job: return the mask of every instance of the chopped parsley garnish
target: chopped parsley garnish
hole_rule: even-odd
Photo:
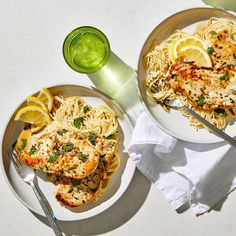
[[[225,74],[220,77],[220,80],[226,80],[224,81],[228,80],[228,76],[226,72]]]
[[[86,113],[90,110],[90,109],[88,105],[85,105],[83,108],[83,112]]]
[[[92,133],[90,133],[88,137],[89,142],[93,145],[95,146],[97,137],[96,134]]]
[[[28,154],[30,156],[36,152],[36,147],[33,145],[29,151]]]
[[[78,187],[77,189],[77,193],[80,193],[80,189]]]
[[[214,52],[214,48],[212,47],[208,47],[207,50],[208,54],[212,54]]]
[[[176,74],[172,73],[171,75],[171,79],[175,78],[176,76]]]
[[[71,181],[73,186],[76,186],[80,184],[80,180],[78,179],[72,179]]]
[[[69,193],[73,192],[74,188],[70,188],[68,191],[68,193]]]
[[[90,189],[92,193],[95,193],[96,192],[98,188],[92,188]]]
[[[204,103],[204,97],[205,96],[201,95],[198,100],[197,102],[199,106],[202,106]]]
[[[82,125],[83,125],[84,118],[82,117],[78,117],[74,119],[74,126],[77,128],[81,126]]]
[[[73,144],[68,144],[64,146],[63,145],[63,150],[67,152],[71,151],[73,148]]]
[[[77,168],[77,166],[75,165],[73,166],[68,168],[67,170],[70,171]]]
[[[104,138],[109,139],[115,139],[115,135],[114,134],[110,134],[112,135],[108,135],[107,137]]]
[[[226,114],[224,109],[218,108],[214,110],[216,111],[215,112],[220,115],[223,116]]]
[[[213,37],[213,35],[217,35],[218,34],[214,31],[210,31],[210,33]]]
[[[79,159],[83,162],[84,162],[88,159],[88,155],[84,154],[85,153],[80,153],[79,155]]]
[[[68,130],[63,128],[62,130],[58,130],[57,133],[60,135],[64,135],[62,134],[68,132]]]
[[[54,154],[53,152],[51,156],[50,154],[50,157],[48,161],[49,162],[53,163],[54,162],[57,160],[60,155],[60,151],[55,151]]]
[[[21,139],[21,150],[22,150],[26,147],[27,143],[27,139]]]

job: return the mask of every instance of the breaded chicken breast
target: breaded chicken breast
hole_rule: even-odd
[[[78,135],[78,133],[68,131],[60,132],[58,131],[54,132],[46,133],[32,141],[30,147],[22,152],[21,159],[24,163],[33,168],[48,173],[56,174],[78,179],[83,178],[93,173],[97,166],[99,161],[99,152],[96,147],[91,144],[87,137]]]
[[[236,72],[228,68],[211,68],[199,67],[192,63],[178,62],[180,63],[174,63],[170,68],[169,74],[167,78],[171,87],[175,92],[177,94],[183,95],[193,107],[198,108],[205,110],[210,110],[218,108],[231,108],[236,107]]]

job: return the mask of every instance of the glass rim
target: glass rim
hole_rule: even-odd
[[[70,68],[77,72],[87,74],[91,74],[96,72],[102,68],[107,62],[110,56],[110,44],[105,34],[100,30],[94,27],[90,26],[81,26],[71,31],[66,37],[63,43],[62,52],[63,52],[63,56],[66,62]],[[81,33],[86,33],[84,32],[92,33],[96,35],[105,43],[106,47],[106,51],[102,61],[96,66],[91,68],[87,68],[81,67],[72,63],[71,62],[69,59],[68,47],[72,41],[75,37],[76,36]]]

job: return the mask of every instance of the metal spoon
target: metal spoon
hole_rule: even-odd
[[[177,109],[182,108],[183,110],[191,115],[199,121],[205,126],[210,129],[213,133],[217,135],[223,139],[236,149],[236,140],[230,136],[226,134],[226,133],[219,129],[215,126],[199,115],[194,111],[189,108],[183,104],[183,102],[178,99],[166,99],[165,102],[165,104],[173,108]]]

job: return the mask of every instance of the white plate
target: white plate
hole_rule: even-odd
[[[55,186],[51,183],[44,180],[43,176],[38,178],[40,188],[46,197],[50,204],[54,213],[58,220],[68,221],[75,220],[79,220],[91,217],[107,209],[118,200],[127,188],[132,179],[135,169],[134,163],[129,159],[128,155],[125,151],[131,138],[132,128],[130,121],[124,112],[113,102],[98,91],[91,88],[73,85],[59,85],[48,89],[54,94],[61,94],[66,97],[75,95],[84,97],[87,102],[92,105],[105,104],[109,107],[116,113],[122,132],[122,141],[120,153],[121,165],[113,177],[107,192],[104,193],[98,201],[87,204],[83,206],[71,209],[63,207],[58,203],[54,196],[54,192]],[[26,207],[39,214],[45,216],[30,186],[23,182],[16,172],[14,167],[7,156],[7,150],[16,140],[19,133],[22,128],[22,123],[12,121],[15,115],[17,110],[24,105],[24,103],[19,107],[18,107],[10,119],[6,127],[2,142],[2,167],[7,181],[11,189],[16,196]]]
[[[145,82],[146,74],[146,69],[145,71],[143,60],[145,56],[156,44],[161,42],[170,36],[175,30],[180,29],[190,33],[194,31],[196,24],[201,22],[207,20],[212,17],[230,17],[236,19],[236,17],[222,10],[210,8],[193,8],[178,13],[168,18],[156,27],[149,36],[146,41],[141,52],[139,60],[138,69],[138,82],[139,90],[142,102],[147,111],[158,125],[162,129],[173,136],[186,141],[198,143],[214,143],[223,141],[222,139],[204,129],[197,130],[197,129],[191,126],[187,118],[183,116],[180,112],[172,109],[170,113],[165,112],[160,105],[157,105],[153,99],[148,95],[146,90],[144,86]],[[236,125],[226,127],[225,132],[231,136],[236,136]]]

